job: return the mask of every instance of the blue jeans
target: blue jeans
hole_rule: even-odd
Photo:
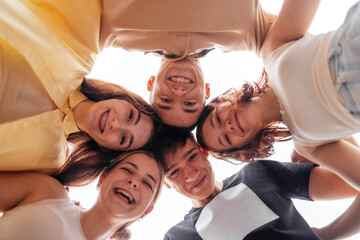
[[[338,93],[353,116],[360,120],[360,2],[357,2],[348,12],[345,21],[334,34],[331,45],[331,56],[329,60]]]

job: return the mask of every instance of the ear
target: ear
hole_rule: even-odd
[[[173,188],[164,180],[163,182],[164,186],[165,186],[169,189]]]
[[[206,96],[205,94],[207,100],[208,98],[209,100],[210,94],[210,85],[211,84],[207,83],[205,85]]]
[[[151,76],[147,82],[147,89],[148,91],[152,91],[155,80],[155,76]]]
[[[97,185],[98,190],[101,186],[103,181],[104,181],[105,177],[107,174],[104,170],[100,175],[99,178]]]
[[[143,214],[138,220],[138,221],[142,220],[145,216],[152,212],[152,211],[154,207],[152,204]]]
[[[208,159],[209,156],[209,152],[203,148],[204,147],[199,146],[200,149]]]

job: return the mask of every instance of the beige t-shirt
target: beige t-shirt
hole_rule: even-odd
[[[224,51],[232,51],[247,50],[259,52],[262,43],[269,28],[274,20],[274,16],[263,11],[257,0],[229,0],[225,1],[213,0],[183,0],[179,1],[159,0],[144,1],[124,0],[103,0],[103,4],[100,43],[100,48],[112,46],[120,47],[130,51],[135,50],[146,52],[159,51],[168,55],[175,55],[180,58],[200,52],[205,49],[210,49],[217,46]]]
[[[300,40],[287,43],[272,52],[264,61],[269,77],[269,84],[273,89],[285,109],[284,122],[292,133],[294,142],[307,146],[318,145],[349,137],[355,133],[360,132],[360,123],[351,115],[338,94],[332,76],[328,60],[330,56],[330,44],[334,33],[330,33],[304,37]]]

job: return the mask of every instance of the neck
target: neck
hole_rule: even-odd
[[[85,99],[85,100],[81,102],[74,108],[72,110],[76,124],[81,131],[85,131],[85,125],[90,107],[95,103],[87,99]]]
[[[223,182],[221,181],[222,182],[215,181],[215,186],[214,190],[209,197],[206,198],[201,200],[195,199],[190,199],[192,200],[192,204],[194,208],[199,208],[204,206],[210,202],[213,198],[221,192],[223,186]]]
[[[258,115],[259,114],[260,114],[263,121],[262,123],[263,127],[267,126],[269,124],[283,120],[282,119],[282,114],[280,113],[281,107],[277,98],[274,93],[271,89],[268,89],[262,94],[258,97],[253,98],[253,104],[259,105],[253,109],[259,109]]]
[[[105,210],[95,204],[93,207],[86,211],[82,212],[80,219],[81,226],[86,239],[90,240],[107,239],[113,234],[122,226],[128,222],[127,220],[116,218],[112,216]]]

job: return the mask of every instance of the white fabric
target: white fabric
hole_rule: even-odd
[[[60,240],[86,240],[80,224],[80,208],[76,206],[73,202],[66,198],[61,199],[49,199],[17,207],[4,213],[2,217],[0,217],[0,239],[3,240]]]
[[[329,65],[328,61],[330,53],[330,45],[333,34],[332,32],[314,36],[307,36],[297,41],[290,42],[280,47],[271,53],[264,61],[269,77],[269,84],[273,89],[285,109],[284,122],[292,133],[294,142],[307,146],[319,145],[348,137],[360,131],[360,124],[350,113],[344,105],[336,90]]]
[[[217,240],[221,239],[224,240],[243,239],[248,234],[259,227],[264,225],[280,217],[274,213],[271,209],[267,207],[257,195],[249,188],[245,184],[241,183],[220,193],[209,203],[203,209],[195,226],[200,236],[206,240]]]

